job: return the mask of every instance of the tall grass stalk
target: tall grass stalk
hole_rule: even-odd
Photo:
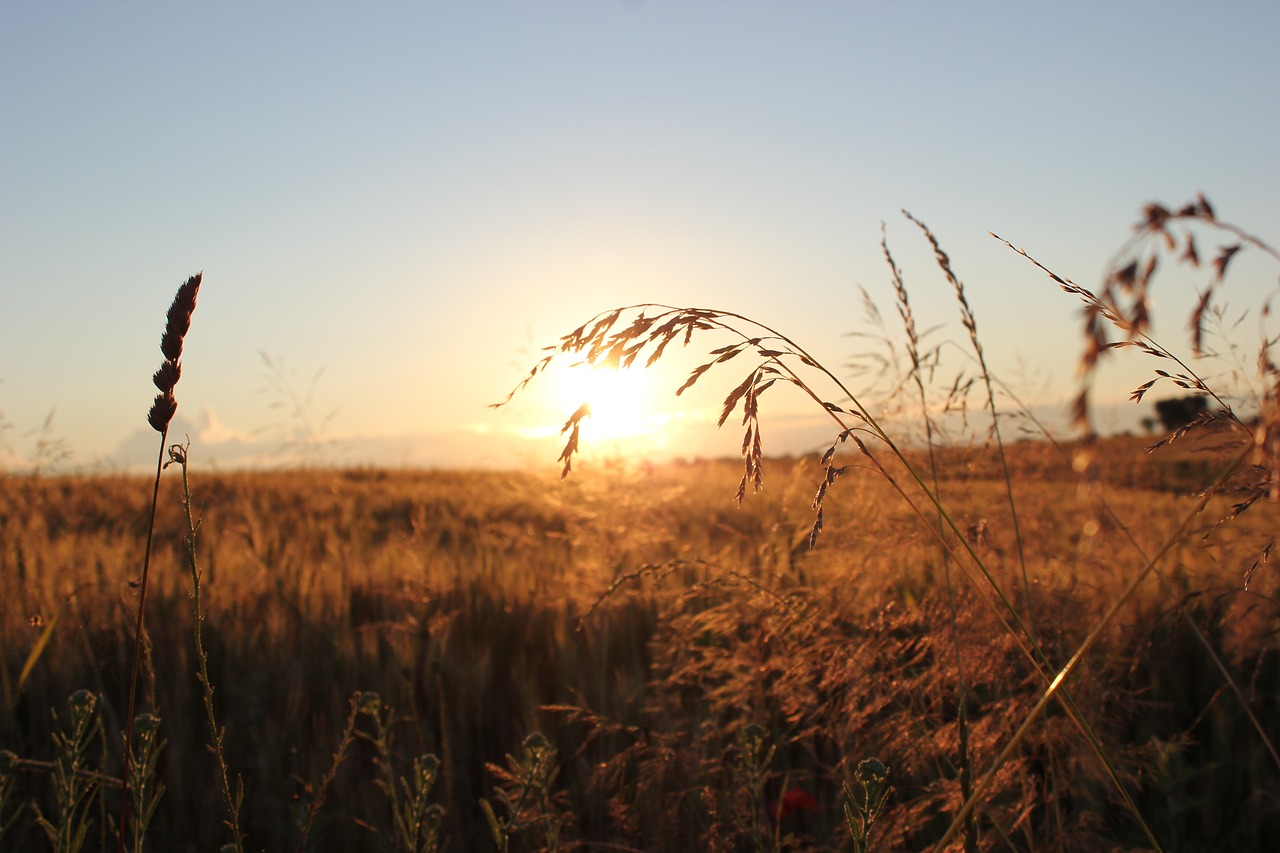
[[[941,497],[935,442],[934,422],[929,407],[920,348],[920,339],[905,282],[889,248],[885,226],[881,225],[881,249],[890,271],[897,310],[903,326],[911,380],[915,387],[925,431],[929,475],[934,494]],[[969,682],[963,660],[958,622],[958,606],[952,581],[949,551],[944,545],[940,550],[950,621],[951,636],[959,689],[957,703],[958,774],[962,800],[967,800],[971,793],[972,763],[970,752],[968,718]],[[966,853],[977,853],[977,829],[975,821],[970,820],[965,830],[964,845]],[[945,525],[939,510],[936,514],[936,524],[940,538]],[[868,842],[865,837],[861,842],[864,851]]]
[[[356,719],[363,709],[362,693],[358,692],[349,699],[349,711],[329,768],[320,781],[299,825],[299,836],[296,850],[300,853],[305,853],[312,828],[325,802],[329,790],[341,766],[345,761],[350,747],[356,735]]]
[[[1190,511],[1186,513],[1177,527],[1131,580],[1053,679],[1012,737],[1007,742],[943,836],[934,847],[935,853],[941,853],[959,830],[961,824],[989,788],[999,770],[1017,748],[1048,705],[1055,697],[1098,639],[1145,579],[1154,571],[1158,562],[1184,538],[1192,523],[1224,485],[1240,468],[1248,457],[1252,449],[1248,448],[1225,466]],[[1152,837],[1152,843],[1158,845]]]
[[[1275,469],[1276,427],[1280,422],[1280,393],[1280,374],[1270,356],[1273,341],[1264,335],[1257,360],[1266,395],[1260,403],[1259,426],[1253,430],[1244,424],[1220,395],[1179,357],[1149,338],[1150,316],[1147,298],[1160,255],[1138,256],[1142,241],[1149,239],[1168,249],[1183,245],[1182,262],[1199,266],[1195,235],[1188,229],[1179,241],[1169,228],[1175,222],[1200,222],[1237,237],[1238,242],[1221,248],[1214,262],[1215,276],[1201,294],[1190,321],[1194,354],[1202,353],[1203,325],[1215,288],[1223,282],[1229,262],[1247,244],[1280,261],[1280,252],[1238,228],[1220,221],[1203,195],[1174,213],[1159,204],[1148,205],[1134,239],[1116,256],[1100,297],[1051,271],[1021,249],[992,234],[1043,271],[1065,291],[1081,299],[1086,305],[1086,345],[1081,365],[1086,382],[1104,353],[1126,346],[1136,347],[1151,357],[1173,360],[1183,371],[1174,375],[1158,369],[1155,378],[1137,388],[1130,397],[1137,402],[1162,379],[1213,398],[1222,407],[1218,413],[1194,421],[1150,449],[1154,449],[1205,423],[1221,420],[1253,437],[1255,442],[1223,467],[1179,525],[1116,598],[1056,676],[997,758],[935,849],[940,852],[958,831],[961,818],[970,812],[1046,706],[1148,575],[1160,575],[1156,565],[1186,534],[1194,520],[1241,469],[1252,454],[1260,458],[1256,466],[1264,475],[1250,487],[1251,494],[1232,508],[1231,518],[1246,510],[1265,494],[1280,496],[1280,472]],[[1274,760],[1278,757],[1235,681],[1197,627],[1195,633],[1240,699]],[[1076,401],[1077,423],[1088,428],[1088,385]],[[1102,319],[1126,335],[1120,343],[1109,342]]]
[[[1185,608],[1179,608],[1179,618],[1192,634],[1239,703],[1276,767],[1280,770],[1280,754],[1258,718],[1237,679],[1231,672],[1204,632]],[[1043,439],[1068,463],[1072,462],[1072,455],[1019,397],[1015,390],[995,376],[996,382]],[[1105,496],[1099,493],[1096,497],[1098,507],[1110,525],[1118,530],[1143,564],[1150,560],[1150,556],[1135,536],[1130,525],[1125,524]],[[1153,566],[1152,573],[1161,587],[1172,597],[1177,595],[1169,580],[1158,566]]]
[[[133,728],[136,710],[136,696],[143,646],[145,606],[160,481],[163,468],[169,426],[177,409],[174,391],[181,374],[181,357],[184,339],[189,329],[203,273],[196,273],[180,286],[167,313],[166,324],[160,343],[164,360],[152,378],[158,393],[148,413],[148,424],[160,434],[159,449],[145,544],[144,558],[139,588],[124,740],[125,789],[122,794],[118,836],[121,853],[123,853],[129,816],[130,798],[128,794]]]
[[[559,771],[557,750],[541,733],[535,731],[523,740],[519,756],[508,754],[506,768],[491,763],[486,769],[501,783],[493,795],[498,809],[487,799],[480,800],[479,804],[495,844],[504,853],[509,850],[513,837],[541,835],[546,853],[553,853],[561,849],[563,829],[571,823],[571,816],[565,813],[553,784]]]
[[[889,769],[877,759],[866,759],[859,763],[855,776],[856,789],[847,783],[843,785],[845,801],[842,805],[842,812],[853,841],[855,853],[868,853],[871,849],[871,836],[874,826],[885,806],[891,791],[889,783]]]
[[[976,319],[966,295],[964,286],[954,272],[948,254],[943,250],[936,237],[925,223],[904,210],[903,215],[920,229],[932,248],[937,264],[953,288],[961,313],[962,324],[966,330],[975,353],[986,392],[986,405],[991,417],[991,432],[994,437],[1008,504],[1026,603],[1026,618],[1028,625],[1034,626],[1034,609],[1026,562],[1018,509],[1012,486],[1012,479],[1005,450],[998,409],[996,405],[992,378],[986,362],[984,349],[978,334]]]
[[[751,850],[760,853],[777,846],[776,841],[771,845],[767,843],[770,839],[769,824],[765,817],[765,792],[776,747],[768,741],[768,733],[760,726],[754,723],[747,726],[740,732],[737,742],[737,752],[731,766],[732,783],[736,789],[739,808],[745,811],[743,831],[747,837]],[[780,823],[782,808],[775,806],[771,818]]]
[[[218,776],[219,790],[226,813],[225,823],[231,834],[231,845],[237,853],[243,853],[245,836],[240,827],[240,815],[244,791],[242,779],[237,776],[234,791],[230,781],[231,775],[224,753],[225,728],[218,725],[214,702],[214,687],[208,673],[208,655],[203,643],[202,627],[205,617],[201,602],[201,588],[202,574],[196,559],[196,537],[199,525],[194,519],[188,473],[188,447],[181,444],[169,447],[170,462],[180,466],[182,481],[182,501],[186,527],[184,539],[184,553],[192,584],[191,591],[194,645],[198,670],[197,677],[203,689],[203,700],[209,731],[209,748],[214,757]]]
[[[441,848],[441,829],[444,813],[443,806],[430,803],[430,795],[439,775],[440,761],[435,755],[427,753],[414,758],[409,777],[402,776],[395,770],[393,722],[395,718],[393,709],[385,707],[377,693],[368,692],[359,695],[359,710],[373,722],[373,735],[360,732],[359,736],[373,744],[376,751],[375,764],[379,773],[375,784],[384,792],[390,807],[391,820],[390,835],[394,849],[403,853],[437,853]]]

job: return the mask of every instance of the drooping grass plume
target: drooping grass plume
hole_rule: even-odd
[[[1152,357],[1172,360],[1182,372],[1156,371],[1156,378],[1135,390],[1133,399],[1138,400],[1159,381],[1168,381],[1186,390],[1208,395],[1228,413],[1231,407],[1181,359],[1148,338],[1153,314],[1151,291],[1162,256],[1173,255],[1173,262],[1196,270],[1203,264],[1200,246],[1208,235],[1219,234],[1233,241],[1220,247],[1211,262],[1212,272],[1188,320],[1193,355],[1198,357],[1204,352],[1205,322],[1231,263],[1244,250],[1254,250],[1280,262],[1280,250],[1238,226],[1219,219],[1203,193],[1175,211],[1157,202],[1146,204],[1132,234],[1108,263],[1101,287],[1096,293],[1052,272],[1022,250],[997,235],[992,235],[1031,261],[1067,292],[1078,297],[1085,304],[1084,343],[1079,362],[1081,385],[1074,412],[1078,426],[1090,430],[1089,390],[1099,360],[1122,348],[1133,347]],[[1267,354],[1272,343],[1264,338],[1261,349]],[[1108,332],[1119,332],[1118,341]],[[1267,373],[1264,364],[1260,364],[1260,373]]]
[[[181,375],[181,358],[184,339],[189,330],[198,292],[202,279],[202,273],[197,273],[186,280],[179,288],[168,310],[160,345],[164,360],[152,378],[158,393],[148,413],[147,420],[151,427],[160,433],[159,449],[141,578],[138,584],[138,599],[134,638],[133,660],[128,690],[128,705],[124,743],[124,767],[130,768],[133,728],[136,709],[136,693],[143,643],[145,605],[160,479],[163,466],[169,426],[177,410],[177,403],[174,392]],[[119,826],[120,850],[124,850],[130,803],[128,788],[130,773],[124,775],[126,788],[122,796]]]
[[[1052,682],[1056,665],[1051,662],[1036,634],[984,560],[922,476],[917,465],[844,382],[795,341],[764,323],[727,310],[682,307],[648,303],[601,312],[568,334],[539,361],[499,406],[504,405],[562,354],[578,355],[587,363],[629,366],[646,353],[645,366],[655,363],[671,343],[680,339],[687,345],[696,332],[726,332],[735,342],[707,351],[708,360],[696,366],[675,394],[683,393],[712,369],[744,354],[758,359],[744,380],[727,394],[719,422],[722,426],[738,408],[742,408],[744,472],[736,494],[740,504],[749,483],[758,492],[763,482],[763,457],[758,420],[760,396],[780,378],[795,387],[817,405],[840,428],[836,438],[821,458],[823,477],[813,502],[814,520],[809,540],[812,548],[824,524],[824,502],[830,486],[851,467],[836,465],[836,452],[847,443],[853,444],[869,465],[926,526],[966,574],[981,598],[1008,632],[1035,673],[1047,686],[1107,771],[1110,780],[1153,848],[1161,848],[1111,757],[1070,692]],[[577,448],[576,428],[560,457],[567,463]],[[831,402],[819,389],[828,384],[838,391],[842,403]],[[934,525],[922,503],[930,507],[945,524],[945,532]],[[884,461],[867,443],[888,450]],[[902,482],[888,469],[891,464],[906,475]],[[967,819],[969,809],[956,817]]]

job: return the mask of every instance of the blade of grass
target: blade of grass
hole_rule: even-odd
[[[2,669],[4,677],[4,689],[7,708],[12,711],[23,688],[51,639],[59,618],[60,614],[55,614],[44,628],[25,660],[16,682],[11,685],[7,669]],[[0,654],[1,661],[4,655]],[[4,649],[0,648],[1,654]]]

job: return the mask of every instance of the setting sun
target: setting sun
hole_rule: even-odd
[[[682,395],[674,393],[690,376],[688,365],[677,359],[644,367],[637,365],[625,368],[593,366],[585,362],[554,361],[538,372],[519,397],[521,401],[514,414],[514,433],[522,440],[542,448],[530,457],[544,464],[571,441],[570,427],[577,425],[578,434],[571,453],[574,457],[632,461],[711,456],[736,456],[740,433],[715,428],[723,392],[713,379]]]
[[[626,368],[593,367],[586,364],[576,364],[558,371],[549,384],[549,398],[560,419],[559,428],[564,419],[584,404],[589,407],[589,415],[583,420],[581,429],[584,441],[591,443],[614,443],[624,439],[642,439],[650,443],[662,443],[662,431],[668,418],[655,411],[655,391],[650,372],[638,367]]]

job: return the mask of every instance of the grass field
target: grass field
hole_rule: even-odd
[[[293,849],[307,807],[332,760],[354,692],[376,690],[388,710],[398,774],[423,752],[443,761],[431,800],[445,807],[442,830],[454,850],[489,846],[480,802],[503,781],[485,766],[503,766],[530,732],[542,732],[559,754],[548,809],[564,817],[559,844],[641,849],[842,849],[849,844],[840,788],[869,757],[888,765],[892,789],[873,840],[883,849],[918,849],[938,835],[957,806],[956,710],[960,687],[939,550],[876,474],[856,470],[832,490],[820,546],[807,549],[817,459],[769,462],[765,492],[735,508],[736,463],[586,470],[563,482],[527,474],[322,472],[194,476],[211,673],[226,734],[227,763],[245,782],[244,826],[250,849]],[[1259,849],[1280,830],[1280,773],[1182,616],[1189,616],[1211,640],[1273,740],[1280,738],[1275,579],[1264,569],[1245,592],[1243,574],[1279,518],[1268,505],[1202,543],[1194,536],[1166,559],[1163,584],[1151,579],[1070,684],[1153,829],[1169,849]],[[0,724],[0,744],[27,760],[54,761],[52,708],[66,721],[68,696],[85,687],[98,695],[108,743],[117,743],[132,636],[129,585],[140,563],[148,484],[135,478],[8,478],[0,482],[4,662],[11,683],[44,627],[56,623],[46,648]],[[165,791],[149,835],[154,849],[212,849],[224,834],[191,652],[191,608],[181,560],[178,478],[164,479],[149,626],[153,693],[167,744],[158,764]],[[1120,529],[1089,528],[1071,469],[1041,444],[1011,449],[1033,584],[1030,612],[1052,658],[1067,656],[1138,563]],[[977,837],[990,849],[1095,849],[1142,846],[1144,840],[1079,733],[1051,712],[1022,745],[979,811]],[[973,766],[983,769],[1037,698],[1041,686],[973,587],[956,588]],[[379,787],[375,745],[357,738],[329,790],[309,847],[328,850],[389,848],[390,805]],[[1129,480],[1106,495],[1143,547],[1154,548],[1188,504],[1177,460],[1144,459],[1139,441],[1115,440],[1102,453]],[[1003,487],[972,450],[947,457],[940,488],[990,564],[1015,587],[1009,527],[1000,521]],[[54,813],[51,775],[32,766],[18,772],[5,811],[31,801]],[[753,777],[744,763],[743,731],[759,725],[772,757]],[[33,820],[17,820],[4,840],[13,849],[40,849],[45,842]],[[777,821],[768,804],[795,787],[814,798]],[[105,846],[111,820],[93,814],[89,849]],[[512,846],[546,847],[546,836],[532,829]],[[1197,524],[1206,528],[1223,510],[1214,504]],[[642,574],[603,598],[611,582]],[[113,753],[102,770],[120,773]]]
[[[1075,415],[1088,425],[1088,380],[1098,362],[1124,347],[1156,362],[1153,380],[1134,390],[1137,400],[1159,383],[1192,392],[1195,412],[1150,454],[1139,438],[1011,442],[970,304],[936,237],[918,223],[952,289],[972,350],[951,389],[967,377],[991,428],[980,443],[946,442],[932,414],[938,412],[941,350],[917,336],[906,286],[885,244],[903,334],[895,399],[918,406],[923,433],[909,442],[882,429],[873,411],[799,344],[762,324],[726,311],[639,305],[600,314],[563,337],[524,382],[571,355],[601,367],[654,362],[665,348],[721,334],[685,387],[736,358],[721,422],[741,420],[743,460],[663,464],[595,461],[557,478],[555,472],[388,472],[373,469],[208,474],[198,446],[171,447],[155,481],[121,476],[0,475],[0,847],[27,850],[1271,850],[1280,836],[1280,591],[1270,558],[1280,528],[1280,376],[1270,339],[1260,342],[1252,397],[1218,388],[1149,336],[1147,296],[1159,256],[1197,263],[1194,228],[1239,239],[1213,259],[1213,279],[1192,319],[1194,350],[1229,261],[1243,247],[1280,259],[1280,252],[1218,219],[1203,197],[1176,212],[1152,204],[1098,295],[1039,267],[1086,310]],[[819,457],[769,459],[762,452],[760,398],[776,382],[790,383],[808,395],[835,427],[832,447]],[[164,451],[200,276],[178,288],[163,339],[149,418]],[[583,407],[566,421],[563,474],[575,463]]]

